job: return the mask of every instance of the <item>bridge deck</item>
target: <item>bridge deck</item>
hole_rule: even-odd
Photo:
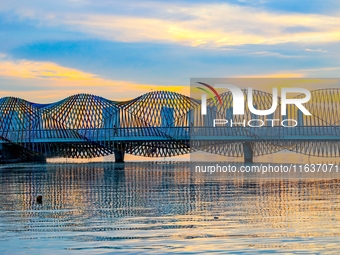
[[[24,130],[14,131],[7,131],[6,136],[11,142],[28,143],[84,143],[93,141],[98,142],[117,142],[140,141],[163,141],[176,140],[215,141],[240,142],[268,141],[271,140],[275,141],[279,140],[300,141],[340,141],[340,127],[336,126],[327,127],[321,126],[316,127],[294,127],[290,128],[282,127],[262,127],[258,128],[228,127],[180,127],[158,128],[128,128],[106,129],[80,129],[52,130],[38,130],[28,131]],[[0,141],[2,143],[6,143],[6,141]]]

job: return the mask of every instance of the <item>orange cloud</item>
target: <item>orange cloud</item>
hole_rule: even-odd
[[[157,90],[165,90],[188,94],[188,89],[182,86],[158,86],[154,84],[141,84],[131,81],[114,80],[104,79],[94,74],[84,72],[71,68],[64,67],[51,62],[38,62],[22,60],[23,61],[14,61],[6,60],[0,62],[0,77],[7,80],[12,86],[6,86],[6,83],[0,87],[0,97],[5,96],[14,96],[23,98],[30,101],[42,102],[51,102],[60,100],[68,96],[79,93],[86,93],[95,94],[113,100],[126,100],[131,99],[145,93]],[[23,90],[17,91],[14,89],[13,84],[24,88]],[[34,86],[34,90],[29,88]]]
[[[49,62],[36,62],[23,60],[21,61],[6,61],[0,62],[0,75],[3,76],[21,78],[48,78],[52,79],[61,78],[67,80],[86,80],[95,78],[95,76],[91,74],[85,73],[74,69],[63,67],[53,63]]]
[[[70,14],[66,15],[61,14],[55,15],[53,19],[45,17],[50,25],[64,25],[75,30],[106,39],[122,41],[152,41],[176,43],[194,46],[219,47],[248,44],[274,44],[290,42],[325,42],[340,41],[340,18],[336,16],[313,14],[288,13],[286,14],[269,12],[249,7],[243,7],[227,4],[211,4],[207,5],[197,4],[178,6],[171,4],[158,3],[156,7],[150,7],[164,10],[164,15],[171,18],[156,17],[117,15]],[[177,16],[185,15],[192,14],[186,19],[178,19]]]
[[[222,3],[205,4],[197,3],[153,2],[153,3],[138,1],[138,3],[131,3],[136,10],[141,10],[138,15],[124,14],[93,14],[91,8],[81,14],[65,7],[62,12],[57,7],[53,11],[42,6],[24,6],[8,3],[12,7],[0,6],[0,10],[7,11],[11,10],[22,17],[40,21],[39,26],[56,26],[67,29],[67,31],[80,31],[94,37],[117,41],[131,42],[142,41],[182,44],[198,47],[222,47],[249,44],[274,44],[292,42],[302,43],[319,42],[340,42],[340,19],[338,15],[334,14],[287,13],[270,11],[259,8]],[[116,8],[109,4],[107,8]],[[147,15],[144,13],[147,8]]]

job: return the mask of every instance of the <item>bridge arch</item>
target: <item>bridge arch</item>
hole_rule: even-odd
[[[245,103],[245,114],[232,116],[232,93],[227,92],[220,95],[223,103],[216,105],[213,99],[207,100],[207,107],[208,117],[202,116],[199,101],[175,92],[161,91],[150,92],[128,101],[119,102],[88,94],[80,94],[74,95],[52,104],[38,104],[29,102],[19,98],[7,97],[0,99],[0,136],[3,141],[17,145],[34,153],[42,153],[48,156],[79,157],[96,157],[112,154],[116,151],[149,157],[164,157],[184,154],[196,150],[201,150],[222,155],[237,157],[244,157],[243,142],[209,141],[201,141],[192,146],[190,139],[206,128],[210,126],[209,118],[231,118],[235,122],[240,122],[258,118],[264,121],[268,118],[274,118],[281,121],[287,118],[294,118],[299,120],[300,125],[291,129],[280,129],[275,126],[272,130],[239,126],[222,134],[233,136],[242,136],[252,138],[250,147],[255,156],[273,153],[283,150],[288,150],[314,156],[321,156],[340,157],[340,144],[338,139],[323,141],[309,141],[303,138],[309,136],[340,136],[340,101],[340,90],[336,88],[311,91],[311,100],[304,105],[313,115],[304,117],[294,105],[287,108],[287,115],[282,117],[279,105],[272,115],[265,117],[254,116]],[[253,106],[260,110],[265,110],[271,107],[272,95],[266,92],[253,90]],[[288,136],[301,137],[301,139],[289,140]],[[248,95],[247,91],[243,90],[246,103]],[[305,96],[299,94],[297,98]],[[55,143],[49,143],[49,139]],[[139,138],[134,140],[130,137]]]

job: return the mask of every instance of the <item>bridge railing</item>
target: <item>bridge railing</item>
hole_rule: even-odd
[[[32,142],[37,139],[77,139],[81,140],[83,139],[96,141],[99,140],[113,140],[118,138],[131,137],[162,137],[166,138],[177,137],[185,137],[189,140],[189,128],[185,127],[134,127],[130,128],[101,128],[79,129],[65,129],[61,130],[57,129],[46,129],[24,130],[11,130],[6,132],[2,132],[2,135],[13,142]]]
[[[261,127],[257,128],[251,127],[227,127],[224,126],[220,127],[143,127],[121,128],[106,128],[84,129],[62,129],[20,130],[15,130],[3,132],[0,135],[13,142],[33,142],[39,139],[53,142],[53,140],[70,140],[113,141],[116,139],[124,140],[124,138],[135,138],[162,137],[165,139],[198,139],[201,137],[209,138],[209,136],[214,138],[223,137],[225,138],[230,137],[249,138],[254,139],[258,138],[267,139],[281,139],[302,136],[329,136],[340,137],[340,126],[320,126],[308,127],[304,126],[298,127]]]
[[[195,127],[191,128],[191,138],[208,137],[208,136],[215,137],[228,137],[237,136],[241,137],[246,136],[250,138],[252,137],[254,138],[258,137],[270,139],[282,139],[291,137],[306,136],[340,136],[340,126],[319,126],[309,127],[305,126],[287,127],[227,127],[221,126],[223,127]]]

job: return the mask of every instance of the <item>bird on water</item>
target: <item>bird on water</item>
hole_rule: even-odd
[[[36,199],[37,203],[42,203],[42,195],[38,195]]]

